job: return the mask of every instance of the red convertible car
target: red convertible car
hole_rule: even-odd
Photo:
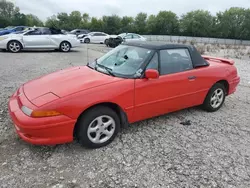
[[[225,97],[235,92],[240,81],[234,61],[220,58],[201,56],[195,47],[187,45],[140,42],[123,43],[95,61],[84,66],[70,68],[50,74],[24,84],[12,95],[9,101],[9,113],[14,123],[17,134],[24,140],[32,144],[45,145],[51,145],[71,142],[75,137],[84,147],[95,148],[104,146],[110,143],[121,129],[132,123],[171,112],[195,106],[202,106],[206,111],[211,112],[217,111],[223,105]]]

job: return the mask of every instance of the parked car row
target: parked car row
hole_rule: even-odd
[[[0,29],[0,36],[9,34],[22,31],[26,29],[27,28],[29,27],[25,26],[19,26],[13,27],[9,26],[11,27],[5,27],[7,28]]]
[[[0,49],[7,50],[14,53],[21,51],[23,49],[58,49],[63,52],[68,52],[72,48],[77,46],[81,43],[92,43],[105,44],[109,47],[115,47],[124,42],[135,41],[146,41],[146,38],[138,34],[132,33],[122,33],[118,35],[110,35],[106,33],[102,32],[91,32],[86,29],[75,29],[69,32],[69,31],[51,28],[43,27],[38,27],[16,26],[14,27],[12,26],[0,29]]]
[[[59,50],[63,52],[68,52],[72,49],[71,48],[79,46],[80,44],[79,40],[77,40],[76,36],[72,35],[65,34],[60,30],[52,28],[40,27],[35,27],[31,28],[26,28],[25,30],[18,32],[1,36],[0,37],[0,49],[7,50],[14,53],[20,52],[23,49],[54,49]]]

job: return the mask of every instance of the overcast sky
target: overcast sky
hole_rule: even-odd
[[[60,12],[66,12],[68,13],[74,10],[78,10],[82,13],[86,12],[91,16],[100,17],[104,15],[109,15],[116,14],[120,16],[128,15],[129,16],[134,16],[140,12],[145,12],[149,14],[156,14],[162,10],[170,10],[178,14],[178,16],[189,11],[197,9],[203,9],[211,11],[212,15],[219,11],[222,11],[229,8],[234,6],[239,7],[250,8],[250,0],[210,0],[206,1],[200,0],[11,0],[19,7],[23,13],[31,13],[37,16],[44,21],[47,17],[51,16]]]

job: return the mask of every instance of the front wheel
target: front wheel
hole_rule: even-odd
[[[214,112],[220,109],[223,104],[225,100],[226,94],[225,86],[224,85],[220,83],[216,83],[210,90],[207,95],[205,100],[203,104],[203,109],[209,112]]]
[[[89,38],[85,38],[87,39],[84,39],[84,43],[90,43],[90,39]]]
[[[13,53],[17,53],[21,51],[22,47],[21,43],[17,41],[10,41],[7,45],[8,50]]]
[[[106,39],[105,39],[104,43],[107,47],[108,45],[108,41],[110,40]]]
[[[71,49],[70,43],[65,41],[66,42],[62,42],[60,45],[60,51],[65,52],[69,52]]]
[[[103,106],[99,106],[93,108],[89,110],[79,119],[78,126],[79,126],[76,135],[77,133],[78,140],[80,143],[82,145],[89,148],[99,148],[107,145],[112,142],[118,133],[120,128],[120,120],[117,114],[111,109],[107,107]]]

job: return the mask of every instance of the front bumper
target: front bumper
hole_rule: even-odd
[[[16,131],[19,136],[24,140],[32,144],[39,145],[52,145],[65,143],[73,141],[73,131],[76,120],[72,120],[72,119],[64,115],[51,117],[39,118],[33,118],[26,115],[21,111],[21,106],[24,105],[32,109],[38,108],[32,104],[26,97],[23,92],[21,87],[15,94],[11,96],[8,106],[9,108],[9,113],[13,122],[14,122]]]
[[[0,45],[0,49],[7,49],[7,43],[8,43],[7,39],[1,39],[2,38],[4,37],[2,36],[0,36]]]

